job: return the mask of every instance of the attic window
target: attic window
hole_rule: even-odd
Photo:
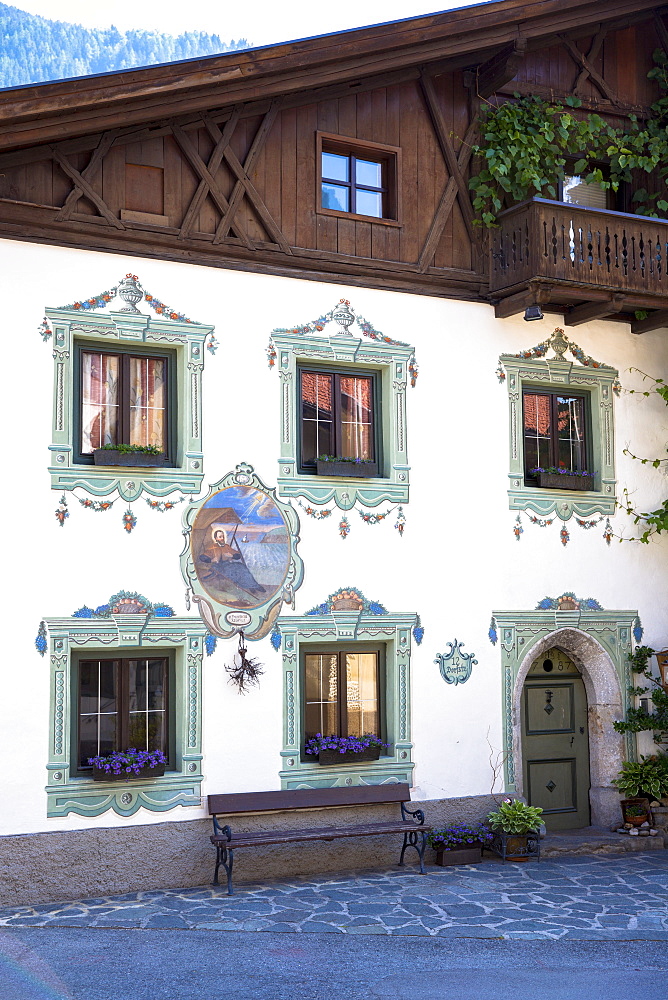
[[[400,149],[377,143],[359,142],[351,138],[324,133],[317,133],[317,153],[318,175],[317,210],[320,214],[354,218],[367,221],[376,221],[384,224],[397,225],[399,220],[399,173]]]

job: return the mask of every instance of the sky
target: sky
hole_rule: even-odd
[[[290,0],[255,0],[241,4],[223,3],[219,0],[200,0],[196,3],[185,4],[160,0],[40,0],[3,0],[19,9],[51,19],[79,23],[86,27],[107,27],[113,24],[120,30],[137,29],[154,29],[175,35],[192,29],[219,35],[223,41],[245,38],[253,45],[262,45],[431,13],[438,11],[473,5],[463,0],[342,0],[329,4]]]

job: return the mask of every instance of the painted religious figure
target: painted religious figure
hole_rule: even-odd
[[[248,638],[258,638],[267,633],[283,602],[293,603],[295,589],[302,582],[303,566],[296,552],[299,524],[295,510],[275,498],[274,492],[253,474],[253,467],[243,464],[212,487],[207,497],[190,505],[184,513],[184,525],[190,541],[182,555],[182,571],[202,616],[213,633],[225,637],[242,628]]]
[[[287,525],[276,505],[264,491],[248,486],[231,486],[216,493],[204,504],[194,522],[192,534],[192,553],[197,576],[205,591],[216,600],[226,605],[241,608],[256,607],[267,602],[282,585],[288,568],[290,555]]]

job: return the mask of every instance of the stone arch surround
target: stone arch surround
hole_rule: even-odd
[[[590,790],[591,821],[593,826],[608,826],[619,818],[619,792],[610,782],[620,769],[625,755],[625,742],[623,737],[613,729],[613,721],[623,718],[624,712],[622,691],[616,669],[610,656],[596,639],[577,628],[566,627],[556,630],[541,638],[527,650],[520,662],[514,685],[512,729],[514,757],[518,762],[522,760],[522,738],[520,718],[520,706],[524,682],[531,666],[540,655],[550,648],[557,647],[570,657],[581,672],[587,695],[591,785]],[[522,794],[523,771],[518,766],[517,791]]]

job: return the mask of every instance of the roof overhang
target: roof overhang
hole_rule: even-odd
[[[119,111],[125,125],[195,112],[211,107],[274,98],[358,80],[426,65],[477,65],[500,47],[524,37],[529,48],[547,44],[551,37],[622,19],[628,21],[663,8],[653,0],[547,0],[502,0],[495,2],[254,49],[236,51],[210,57],[0,91],[0,149],[11,149],[97,132],[118,124]]]

